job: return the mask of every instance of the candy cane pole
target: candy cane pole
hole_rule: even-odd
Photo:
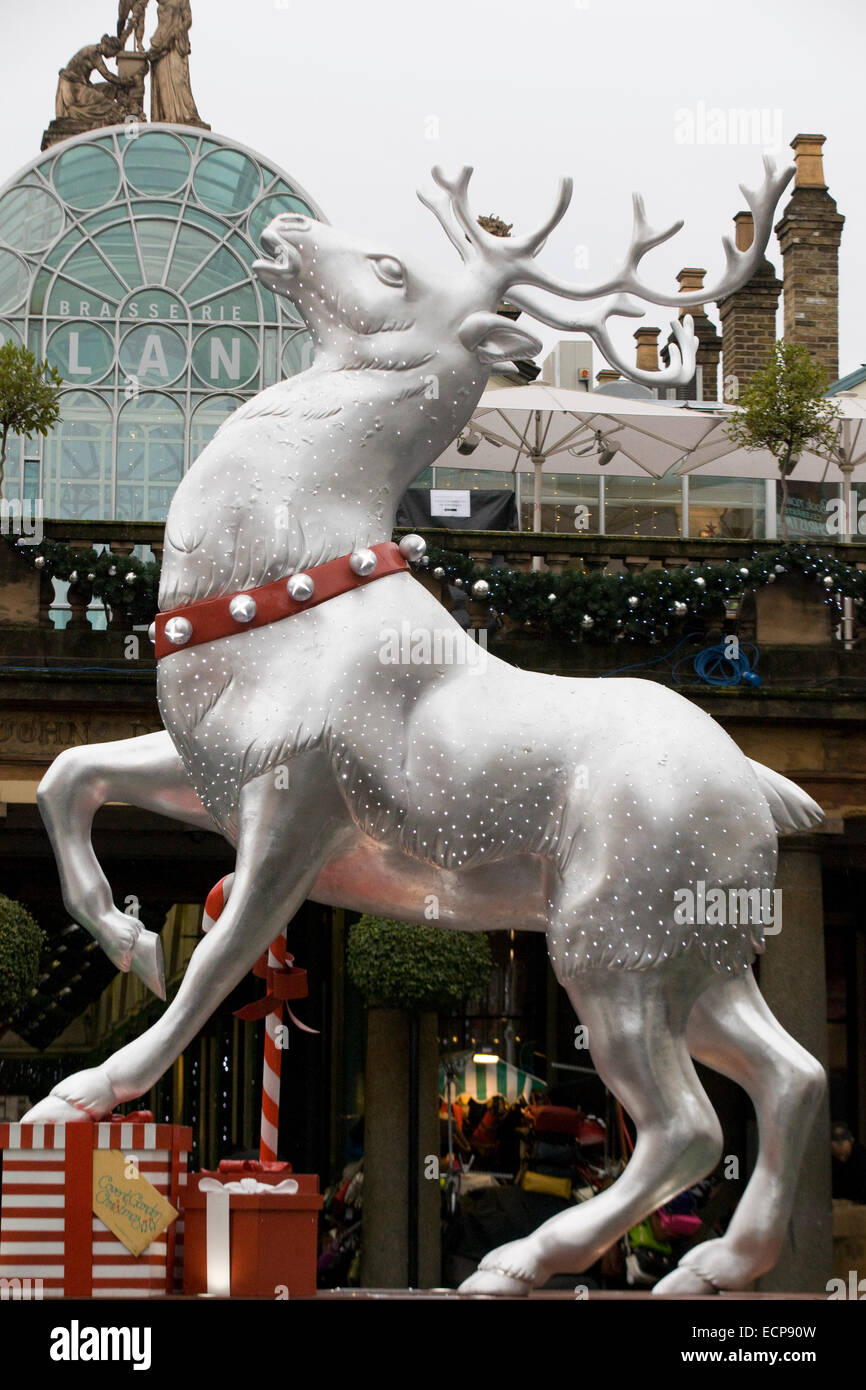
[[[266,1014],[260,1141],[260,1162],[277,1162],[281,1069],[283,1008]],[[230,874],[218,882],[207,896],[202,925],[205,932],[211,929],[221,914],[229,898],[234,876]],[[280,970],[285,967],[286,951],[286,931],[285,929],[269,948],[267,965],[270,970]]]
[[[260,1142],[260,1162],[277,1162],[279,1126],[280,1089],[283,1028],[283,1010],[280,1008],[266,1015]],[[285,929],[270,948],[268,955],[268,968],[276,970],[285,966],[286,944]]]

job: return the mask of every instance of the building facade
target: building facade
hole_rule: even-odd
[[[23,344],[57,368],[64,379],[60,424],[46,440],[10,441],[4,493],[7,498],[42,499],[45,515],[66,519],[162,520],[182,475],[228,415],[244,399],[309,363],[309,336],[295,308],[260,285],[252,269],[263,228],[280,211],[300,212],[324,220],[321,211],[283,170],[243,146],[202,129],[168,125],[149,127],[132,123],[80,135],[42,154],[0,190],[0,338]]]

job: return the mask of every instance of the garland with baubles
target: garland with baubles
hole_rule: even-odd
[[[17,536],[7,534],[5,538],[17,554],[30,559],[35,568],[49,577],[80,586],[83,591],[104,604],[114,619],[119,613],[131,626],[149,624],[157,611],[160,567],[156,561],[143,561],[133,556],[119,556],[107,550],[98,553],[94,548],[77,549],[64,542],[45,538],[37,545],[24,547],[17,544]]]
[[[666,639],[686,621],[720,619],[747,593],[774,583],[784,574],[797,572],[818,584],[827,604],[840,611],[844,597],[851,597],[859,610],[866,599],[866,574],[827,553],[816,552],[804,543],[793,543],[767,552],[753,552],[748,559],[699,563],[665,570],[647,570],[640,574],[587,572],[571,568],[559,573],[518,571],[479,565],[461,553],[434,547],[420,562],[435,577],[464,589],[469,599],[489,604],[494,611],[514,623],[561,640],[608,643],[622,641],[655,643]]]
[[[843,597],[851,597],[859,610],[866,599],[866,574],[826,552],[815,551],[806,543],[793,543],[737,561],[709,561],[666,570],[647,570],[640,574],[588,572],[570,568],[560,573],[519,571],[479,564],[463,553],[437,548],[418,555],[419,546],[412,547],[412,564],[462,589],[474,602],[483,602],[513,623],[561,640],[607,643],[621,641],[653,643],[667,639],[685,620],[718,619],[747,593],[773,583],[783,574],[797,572],[817,583],[830,607],[840,610]],[[148,624],[156,614],[160,565],[91,548],[83,550],[46,538],[37,546],[19,547],[14,536],[6,536],[7,543],[51,578],[79,584],[114,615],[121,614],[131,625]]]

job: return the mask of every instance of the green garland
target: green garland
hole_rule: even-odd
[[[866,599],[866,574],[828,554],[815,553],[806,544],[798,543],[759,553],[742,560],[693,564],[669,570],[648,570],[639,575],[586,573],[573,568],[558,574],[516,571],[479,565],[463,554],[436,548],[430,550],[428,573],[460,585],[471,598],[473,585],[480,579],[490,586],[485,601],[512,622],[561,640],[597,642],[658,642],[682,630],[685,623],[718,619],[748,592],[770,585],[786,572],[799,572],[819,585],[827,603],[836,608],[842,597],[850,595],[858,609]]]
[[[113,616],[119,614],[131,625],[150,624],[157,610],[160,567],[156,561],[144,562],[133,556],[119,556],[107,551],[99,553],[93,548],[76,549],[64,542],[44,538],[38,545],[24,547],[17,545],[17,537],[10,534],[4,537],[17,554],[29,558],[32,564],[50,577],[66,582],[78,583],[84,591],[103,603]]]
[[[426,571],[460,584],[470,597],[473,584],[482,579],[489,585],[488,603],[515,623],[560,640],[608,643],[619,641],[655,643],[681,630],[684,623],[717,619],[744,594],[772,583],[784,572],[799,572],[819,585],[827,603],[836,609],[842,596],[851,596],[859,609],[866,598],[866,574],[828,553],[815,552],[807,543],[794,543],[738,561],[705,562],[667,570],[645,570],[641,575],[589,573],[570,568],[559,574],[520,571],[479,565],[461,552],[432,548]],[[48,575],[69,582],[75,574],[80,584],[114,614],[119,612],[131,625],[150,623],[157,610],[159,564],[90,549],[77,550],[63,542],[45,539],[35,547],[17,547],[14,536],[5,536],[7,542]]]

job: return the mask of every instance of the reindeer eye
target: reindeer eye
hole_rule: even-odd
[[[370,258],[374,271],[383,283],[393,287],[402,287],[405,283],[404,271],[402,265],[396,258],[389,256],[375,256]]]

